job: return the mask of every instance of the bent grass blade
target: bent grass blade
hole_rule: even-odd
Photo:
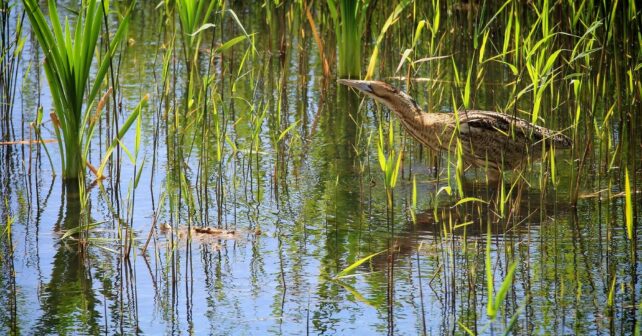
[[[385,249],[385,250],[372,254],[358,260],[347,267],[340,272],[334,277],[332,279],[336,280],[337,279],[345,278],[346,277],[354,270],[362,264],[370,260],[374,257],[388,251],[388,249]]]

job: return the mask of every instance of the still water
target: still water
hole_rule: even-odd
[[[98,166],[114,133],[114,119],[121,123],[144,95],[151,97],[140,121],[141,150],[133,160],[123,148],[115,154],[106,180],[99,184],[89,175],[86,206],[82,205],[83,190],[60,179],[58,145],[48,143],[52,164],[43,148],[35,145],[0,145],[0,212],[4,225],[0,239],[0,334],[326,334],[501,334],[506,330],[519,334],[631,334],[638,325],[640,295],[637,229],[630,241],[625,226],[624,167],[628,165],[634,190],[640,188],[640,134],[635,132],[640,94],[617,96],[617,76],[600,83],[606,71],[627,72],[627,62],[609,61],[617,52],[609,49],[601,60],[596,52],[591,60],[606,65],[581,75],[584,82],[596,81],[594,96],[573,96],[574,71],[568,63],[560,63],[554,89],[546,90],[540,123],[574,136],[576,148],[528,165],[523,171],[506,175],[504,186],[486,182],[483,170],[467,170],[462,183],[456,182],[452,157],[422,148],[393,122],[395,151],[404,150],[403,163],[390,205],[376,151],[380,124],[386,140],[392,118],[388,110],[335,83],[336,75],[325,78],[318,48],[301,4],[227,4],[253,38],[256,51],[243,43],[211,58],[214,47],[242,33],[230,14],[224,15],[216,28],[205,31],[199,59],[201,76],[212,76],[217,88],[207,98],[189,97],[181,46],[171,53],[172,29],[160,7],[140,2],[134,12],[126,43],[118,59],[118,102],[108,107],[92,144],[88,161]],[[397,79],[396,69],[404,49],[409,49],[418,20],[430,18],[434,9],[409,6],[382,42],[377,76],[409,91],[423,108],[445,112],[458,108],[467,69],[479,52],[473,41],[477,19],[485,18],[478,9],[443,9],[439,48],[432,55],[428,37],[415,49],[416,58],[443,55],[453,56],[418,65],[411,81]],[[2,141],[33,140],[31,124],[40,105],[45,111],[44,139],[56,138],[48,116],[52,103],[35,38],[26,31],[11,117],[4,119]],[[497,62],[487,64],[471,95],[474,108],[502,111],[527,83],[517,82],[510,69]],[[392,8],[380,3],[368,23],[374,40],[365,42],[364,70],[375,38]],[[334,53],[330,21],[320,13],[317,18],[327,55]],[[500,52],[506,20],[502,15],[493,25],[491,56]],[[573,130],[575,107],[580,105],[593,111]],[[533,104],[530,90],[514,104],[522,111],[531,111]],[[62,237],[81,222],[91,226],[82,236]],[[343,277],[336,277],[346,266],[377,253]],[[503,288],[506,292],[494,317],[488,310]],[[132,129],[121,143],[132,152],[136,131]],[[524,27],[536,23],[533,12],[523,12]],[[570,54],[573,42],[561,38],[555,41]],[[209,108],[203,115],[195,112],[201,98]],[[633,192],[634,210],[639,209],[639,196]],[[189,231],[194,228],[210,227],[210,232]],[[512,281],[501,284],[514,267]],[[606,118],[612,105],[616,117]],[[591,133],[607,128],[602,137]],[[617,118],[633,114],[625,123]]]

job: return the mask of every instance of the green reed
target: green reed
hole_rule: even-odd
[[[411,204],[409,208],[409,211],[413,224],[417,224],[417,215],[416,217],[417,209],[417,186],[416,175],[413,175],[412,178],[411,202]]]
[[[43,140],[42,135],[42,127],[43,121],[42,123],[44,112],[42,106],[40,106],[37,111],[36,115],[36,119],[30,123],[31,128],[33,129],[36,136],[36,140],[40,142]],[[55,172],[55,168],[48,149],[47,146],[42,146],[44,149],[49,162],[53,172]]]
[[[129,21],[129,13],[136,3],[131,4],[112,39],[107,52],[100,61],[97,71],[90,77],[92,65],[101,29],[101,25],[104,15],[109,12],[108,3],[94,0],[83,1],[83,7],[72,32],[69,21],[65,19],[64,28],[59,17],[56,3],[52,0],[48,1],[50,27],[36,0],[23,0],[33,30],[41,47],[45,54],[44,68],[51,92],[54,105],[54,128],[61,152],[62,174],[64,179],[83,179],[85,174],[86,158],[84,154],[90,146],[93,125],[89,124],[92,108],[114,55],[127,29]]]
[[[189,229],[196,219],[201,225],[209,224],[210,189],[216,190],[217,223],[222,225],[226,188],[224,181],[226,169],[225,162],[227,144],[235,154],[238,150],[228,131],[229,126],[237,121],[229,117],[230,102],[222,98],[226,93],[224,83],[229,81],[232,92],[236,92],[236,82],[233,78],[253,75],[252,70],[244,70],[257,54],[252,34],[247,32],[234,11],[225,8],[225,2],[190,1],[186,0],[176,2],[166,1],[164,11],[169,28],[165,37],[167,48],[163,53],[163,97],[169,108],[166,115],[170,128],[167,146],[172,162],[166,182],[171,193],[167,198],[171,218],[187,224]],[[229,62],[221,64],[220,69],[215,64],[224,57],[224,53],[236,53],[235,47],[244,42],[248,44],[236,68],[227,67]],[[240,34],[226,40],[221,29],[221,37],[217,36],[219,25],[224,25],[226,18],[234,23]],[[184,55],[185,72],[172,55]],[[216,175],[214,188],[210,188],[210,174]],[[246,98],[233,95],[234,100],[247,102]],[[205,46],[205,37],[211,38],[209,45]],[[182,218],[185,209],[187,217]],[[230,60],[237,61],[233,55]]]
[[[139,161],[141,150],[142,126],[142,118],[143,114],[142,110],[147,107],[148,96],[145,96],[137,106],[132,114],[136,120],[136,124],[133,150],[121,143],[121,147],[126,153],[131,165],[134,167],[133,174],[133,178],[129,183],[127,192],[126,214],[123,224],[125,231],[123,242],[123,254],[125,258],[128,258],[135,243],[133,228],[134,224],[134,209],[136,197],[136,193],[145,164],[145,157]],[[132,116],[124,123],[133,122]]]
[[[369,261],[374,257],[388,251],[388,249],[373,253],[365,257],[359,259],[354,262],[343,269],[335,275],[332,279],[333,280],[337,280],[351,276],[350,274],[355,270],[361,265],[364,263]]]
[[[631,186],[628,168],[625,168],[625,179],[624,183],[625,187],[624,193],[625,191],[625,225],[628,239],[633,241],[634,237],[634,231],[633,210],[633,206]]]
[[[398,21],[399,17],[404,9],[410,2],[409,0],[404,0],[399,3],[393,10],[383,25],[379,34],[377,37],[370,59],[365,77],[366,79],[370,79],[374,74],[378,59],[380,45],[384,38],[388,30],[394,23]]]
[[[379,165],[381,170],[384,174],[384,179],[388,203],[387,203],[390,210],[393,206],[393,192],[397,182],[401,165],[403,154],[403,147],[397,155],[394,146],[394,128],[391,122],[388,132],[388,136],[387,147],[386,145],[381,123],[379,123],[379,133],[377,144],[377,152]],[[388,149],[388,155],[386,155],[385,150],[386,146]]]
[[[210,16],[214,9],[222,7],[223,3],[219,1],[179,0],[174,2],[181,26],[182,34],[182,40],[184,43],[184,53],[189,66],[194,66],[197,64],[198,50],[202,41],[202,34],[198,34],[208,28],[213,28],[214,24],[209,22]],[[167,6],[170,2],[166,1]]]
[[[337,73],[339,77],[354,78],[359,77],[361,72],[362,56],[362,40],[365,29],[365,25],[367,12],[370,1],[354,0],[340,0],[338,4],[335,0],[327,0],[330,15],[334,24],[334,31],[337,40],[338,60],[338,68]]]

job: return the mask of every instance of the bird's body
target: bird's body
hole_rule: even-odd
[[[516,168],[528,158],[539,159],[542,153],[542,146],[551,146],[562,149],[570,147],[572,143],[569,138],[559,133],[513,116],[490,111],[466,110],[455,113],[424,113],[414,100],[405,93],[384,82],[339,79],[339,83],[355,88],[384,104],[393,111],[409,134],[424,145],[436,151],[443,150],[454,150],[460,144],[464,161],[473,166],[487,168],[496,171]]]

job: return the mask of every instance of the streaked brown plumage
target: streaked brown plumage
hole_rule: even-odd
[[[570,148],[572,144],[571,140],[561,133],[539,126],[534,125],[525,120],[505,114],[490,111],[467,110],[458,112],[459,131],[456,133],[461,142],[464,161],[473,166],[484,167],[497,171],[516,168],[529,156],[534,159],[540,159],[542,152],[542,146],[546,144],[546,150],[551,145],[559,149]],[[425,113],[409,95],[384,82],[340,79],[338,83],[357,89],[388,107],[396,115],[410,135],[423,144],[436,151],[454,149],[457,142],[452,140],[457,128],[457,121],[454,113]]]

